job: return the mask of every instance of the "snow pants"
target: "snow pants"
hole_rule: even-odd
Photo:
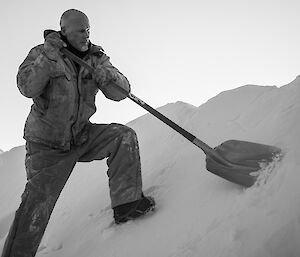
[[[16,213],[4,246],[2,257],[33,257],[36,253],[56,202],[74,167],[77,162],[89,162],[93,160],[100,160],[107,158],[109,184],[111,201],[112,207],[140,199],[142,192],[141,167],[140,162],[139,149],[136,135],[134,131],[128,127],[118,124],[90,124],[88,131],[89,138],[82,146],[73,146],[70,151],[66,151],[50,148],[48,146],[31,142],[27,142],[26,147],[26,158],[25,163],[27,175],[27,182],[20,206]]]

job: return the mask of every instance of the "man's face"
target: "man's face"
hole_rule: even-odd
[[[87,18],[83,16],[79,15],[75,15],[74,17],[70,17],[64,29],[62,30],[62,34],[66,37],[69,43],[76,49],[83,52],[88,50],[89,40],[89,31],[90,27],[89,26],[89,22]]]

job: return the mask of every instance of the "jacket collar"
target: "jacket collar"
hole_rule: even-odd
[[[104,52],[103,48],[101,46],[95,45],[90,42],[89,44],[89,48],[85,54],[83,55],[90,54],[95,54],[99,53],[103,54]],[[50,30],[52,29],[48,29],[44,31],[44,37],[45,39],[47,35],[53,32],[57,32],[61,34],[60,31]],[[70,47],[70,45],[66,42],[68,46]],[[73,52],[71,48],[70,50]],[[62,34],[61,36],[63,37]],[[66,41],[66,39],[64,40]],[[75,52],[74,54],[76,54]]]

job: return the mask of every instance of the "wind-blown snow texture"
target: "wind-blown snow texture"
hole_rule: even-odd
[[[211,146],[215,146],[228,139],[245,140],[278,146],[284,150],[285,156],[273,171],[266,184],[244,189],[210,173],[205,168],[205,156],[202,151],[152,116],[146,115],[129,123],[138,133],[141,151],[145,193],[154,196],[157,202],[157,210],[151,215],[142,219],[119,226],[108,227],[113,220],[108,191],[105,161],[77,165],[57,204],[38,252],[37,256],[60,257],[147,257],[197,257],[201,256],[218,257],[291,257],[300,256],[300,136],[300,76],[294,82],[280,88],[249,85],[221,93],[198,108],[181,102],[166,105],[158,110]],[[14,212],[18,206],[25,182],[25,173],[23,165],[24,147],[19,147],[0,155],[0,236],[1,248]]]

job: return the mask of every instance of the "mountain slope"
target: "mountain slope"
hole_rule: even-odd
[[[300,77],[294,81],[280,88],[249,85],[223,92],[198,108],[181,102],[167,105],[158,109],[167,116],[208,144],[214,146],[228,139],[238,139],[275,145],[283,149],[285,154],[284,158],[274,169],[266,184],[259,185],[244,189],[210,173],[205,168],[205,156],[202,151],[158,120],[150,115],[145,115],[129,123],[137,132],[140,143],[145,193],[154,196],[157,202],[157,210],[149,217],[119,226],[110,226],[113,219],[108,192],[105,161],[100,161],[77,165],[57,204],[41,245],[37,256],[53,256],[95,257],[126,256],[135,257],[148,256],[197,257],[201,256],[244,257],[265,257],[300,256],[300,172],[299,150],[300,112]],[[17,206],[25,178],[22,174],[25,170],[21,166],[15,167],[15,160],[23,160],[24,149],[19,147],[17,151],[11,151],[0,156],[5,164],[0,165],[0,188],[2,197],[0,203],[0,237],[6,233],[6,226],[11,214]]]

